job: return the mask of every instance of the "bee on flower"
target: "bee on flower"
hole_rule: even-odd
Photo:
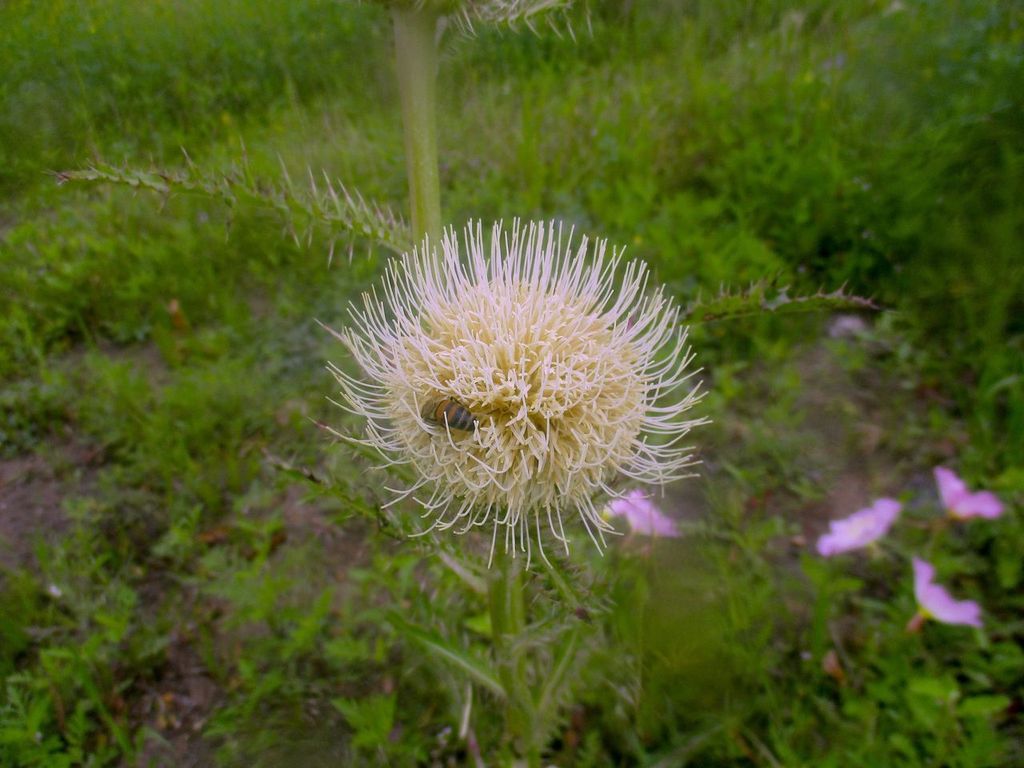
[[[459,234],[449,229],[438,249],[428,242],[388,265],[382,285],[350,308],[350,326],[333,334],[344,343],[365,374],[358,379],[331,365],[347,408],[367,420],[364,442],[392,462],[412,465],[417,479],[389,503],[412,496],[432,522],[426,530],[489,528],[493,548],[501,534],[505,548],[530,554],[533,540],[552,538],[567,550],[566,516],[576,517],[600,549],[613,526],[601,513],[603,501],[624,496],[609,485],[615,478],[655,486],[686,475],[696,459],[683,441],[692,428],[706,421],[685,415],[701,399],[685,330],[679,323],[679,308],[659,287],[648,291],[649,270],[641,260],[624,263],[621,252],[584,237],[577,241],[555,224],[495,225],[487,240],[479,223]]]

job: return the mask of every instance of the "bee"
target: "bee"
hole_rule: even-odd
[[[442,426],[446,424],[451,429],[471,432],[479,421],[462,403],[449,399],[440,399],[442,400],[427,403],[421,413],[422,418],[429,423],[435,423]]]

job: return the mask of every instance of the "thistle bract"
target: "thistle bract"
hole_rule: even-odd
[[[366,419],[366,443],[393,462],[412,464],[418,479],[391,502],[412,496],[432,522],[428,529],[453,529],[461,533],[478,526],[492,529],[492,546],[501,532],[506,546],[529,553],[534,536],[542,544],[547,532],[567,549],[566,511],[578,517],[599,548],[611,527],[594,500],[622,496],[610,484],[623,478],[655,486],[684,475],[695,459],[680,441],[698,421],[683,416],[700,397],[688,367],[692,359],[675,305],[660,288],[647,291],[648,269],[640,260],[623,264],[620,251],[608,255],[605,241],[578,240],[555,224],[495,225],[487,242],[480,224],[467,227],[462,238],[449,229],[439,250],[428,242],[389,265],[381,287],[350,308],[351,327],[336,333],[362,368],[366,379],[353,378],[332,364],[348,409]]]

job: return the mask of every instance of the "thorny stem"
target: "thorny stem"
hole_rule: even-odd
[[[396,6],[392,9],[395,35],[397,72],[402,114],[410,195],[411,219],[414,239],[418,244],[426,235],[432,243],[439,243],[441,233],[441,217],[436,118],[438,52],[436,36],[439,16],[437,12],[426,7]]]
[[[507,729],[513,738],[515,748],[525,753],[528,766],[541,766],[535,709],[527,678],[526,659],[523,649],[515,641],[525,630],[525,618],[522,571],[518,562],[500,543],[494,551],[494,567],[489,584],[489,603],[494,651],[501,681],[508,695]]]

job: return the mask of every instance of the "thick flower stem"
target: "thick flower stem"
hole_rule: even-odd
[[[502,684],[508,695],[507,727],[516,748],[523,753],[530,767],[540,765],[540,748],[535,719],[535,709],[527,677],[527,660],[520,639],[526,625],[525,616],[522,573],[518,561],[499,544],[494,553],[494,567],[489,586],[489,596],[492,636],[496,660]]]
[[[392,11],[395,33],[397,73],[401,104],[409,185],[413,235],[417,243],[428,235],[432,243],[440,242],[441,218],[436,116],[438,52],[436,35],[439,15],[426,7],[396,6]]]

